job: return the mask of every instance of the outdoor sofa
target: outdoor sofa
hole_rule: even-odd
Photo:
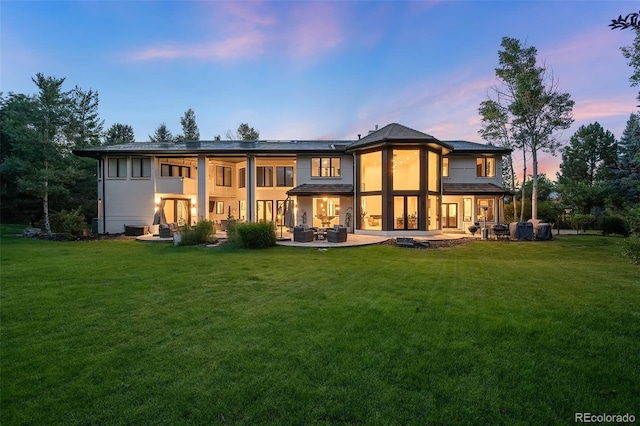
[[[314,231],[305,226],[296,226],[293,233],[295,242],[312,242],[314,239]]]
[[[347,242],[347,228],[340,225],[335,225],[333,229],[327,229],[327,241],[332,243]]]

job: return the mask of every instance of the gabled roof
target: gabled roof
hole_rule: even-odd
[[[381,144],[388,142],[412,142],[433,143],[444,147],[450,149],[448,145],[442,142],[430,135],[407,127],[396,123],[392,123],[354,142],[347,147],[347,152],[352,151],[359,148]]]
[[[461,140],[448,140],[443,142],[449,145],[454,149],[451,155],[466,154],[478,154],[482,153],[489,154],[507,154],[511,152],[511,150],[503,147],[486,144],[467,141]]]
[[[511,191],[500,186],[490,183],[443,183],[443,195],[507,195],[511,194]]]

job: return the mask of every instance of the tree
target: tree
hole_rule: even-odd
[[[100,138],[103,132],[104,120],[100,120],[98,110],[99,101],[98,92],[91,90],[87,92],[77,86],[70,92],[71,98],[71,111],[69,131],[70,131],[69,138],[74,148],[83,148],[97,146],[101,144]]]
[[[612,204],[618,208],[633,208],[640,205],[640,114],[631,113],[623,134],[618,143],[618,160],[616,164],[611,167],[611,176],[610,183]]]
[[[507,110],[500,103],[500,92],[494,88],[496,100],[490,98],[480,103],[479,112],[482,117],[481,122],[481,128],[478,132],[482,138],[489,142],[512,150],[509,154],[503,157],[503,185],[516,193],[517,180],[515,170],[513,166],[513,149],[521,149],[523,156],[523,177],[523,186],[526,181],[526,152],[523,142],[517,139],[518,134],[509,120],[509,115]],[[514,217],[517,213],[517,198],[513,197],[513,203]],[[521,203],[521,211],[520,216],[522,221],[524,213],[524,203]]]
[[[43,220],[47,235],[52,235],[49,214],[50,197],[58,197],[68,193],[68,185],[78,177],[77,172],[68,161],[71,143],[68,136],[74,133],[74,107],[72,93],[63,91],[62,86],[65,80],[45,76],[39,73],[32,80],[38,88],[36,96],[10,95],[8,102],[2,106],[11,110],[7,115],[3,114],[3,132],[5,136],[12,139],[11,153],[4,157],[0,169],[4,176],[14,176],[16,195],[30,196],[41,200]],[[16,111],[20,111],[26,115],[18,118],[14,116]]]
[[[195,113],[190,107],[184,114],[184,115],[180,120],[182,127],[182,134],[175,137],[175,141],[197,141],[200,139],[200,135],[198,127],[196,123],[195,117]]]
[[[512,140],[522,143],[522,150],[531,153],[532,169],[532,195],[531,200],[532,218],[537,220],[538,164],[537,157],[540,150],[554,154],[559,146],[559,142],[554,136],[555,131],[569,128],[573,120],[571,114],[574,103],[568,93],[558,93],[558,81],[547,74],[546,65],[538,65],[536,60],[537,50],[533,47],[525,47],[518,39],[503,37],[501,45],[504,50],[498,51],[500,67],[494,71],[502,86],[494,88],[495,98],[489,100],[495,103],[504,116],[493,117],[489,116],[482,118],[489,124],[497,120],[504,120],[508,127]]]
[[[108,129],[104,136],[104,145],[113,145],[118,144],[131,143],[135,142],[135,138],[134,133],[132,126],[124,124],[119,123],[115,123]]]
[[[562,161],[558,175],[558,186],[564,202],[583,213],[591,213],[594,207],[603,207],[606,203],[608,188],[607,183],[610,178],[612,166],[617,162],[617,144],[614,135],[610,132],[604,130],[600,124],[596,122],[579,128],[570,140],[570,145],[564,148],[562,154]]]
[[[156,129],[153,135],[149,135],[150,142],[173,142],[174,138],[171,132],[163,121]]]
[[[238,128],[236,132],[234,133],[228,130],[226,134],[227,139],[232,140],[244,140],[242,141],[258,140],[260,136],[259,131],[250,126],[246,123],[241,123]]]
[[[621,14],[617,19],[613,19],[609,25],[612,30],[617,29],[624,29],[631,28],[640,29],[640,23],[639,19],[640,17],[640,13],[629,13],[624,19]]]
[[[640,29],[637,29],[635,38],[633,44],[630,46],[622,47],[621,50],[625,58],[629,60],[628,65],[631,66],[634,72],[633,73],[629,80],[631,82],[631,86],[634,87],[640,85]],[[640,102],[640,91],[636,99]]]

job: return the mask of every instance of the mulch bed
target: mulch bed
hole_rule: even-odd
[[[466,244],[476,240],[476,238],[468,238],[464,237],[466,238],[433,241],[429,241],[429,248],[421,245],[417,244],[412,248],[419,249],[439,249],[451,247]],[[391,246],[397,246],[395,239],[390,239],[380,244]]]

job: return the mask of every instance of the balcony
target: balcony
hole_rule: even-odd
[[[196,180],[191,178],[181,177],[158,177],[156,183],[156,192],[160,193],[181,194],[195,194],[197,190]]]

